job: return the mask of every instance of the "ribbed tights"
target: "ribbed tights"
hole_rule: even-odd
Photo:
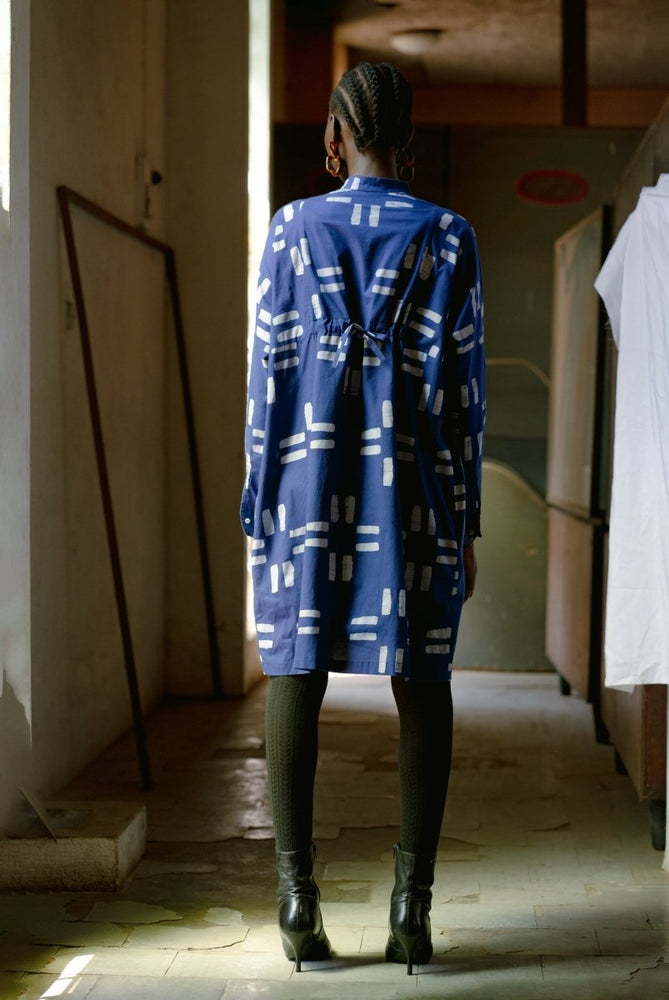
[[[328,680],[327,672],[314,671],[303,675],[270,677],[266,704],[266,746],[268,778],[273,814],[277,851],[292,851],[309,847],[312,840],[313,792],[318,754],[318,719]],[[401,819],[400,843],[403,850],[416,854],[433,854],[437,848],[449,780],[452,745],[453,709],[450,682],[407,682],[399,678],[392,678],[392,688],[398,710],[400,725],[399,760]]]
[[[267,771],[274,822],[276,849],[280,851],[292,851],[307,848],[312,844],[313,792],[318,755],[318,718],[328,681],[328,672],[315,670],[307,674],[270,677],[267,695],[265,720]]]
[[[391,682],[400,721],[400,734],[398,764],[400,780],[401,822],[400,843],[402,850],[418,855],[431,855],[436,853],[444,811],[451,766],[453,723],[453,706],[450,682],[409,682],[393,677]]]

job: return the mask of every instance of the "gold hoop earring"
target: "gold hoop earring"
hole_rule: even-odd
[[[331,140],[329,144],[330,152],[326,155],[326,159],[325,163],[327,172],[333,177],[338,178],[341,176],[343,167],[343,162],[338,152],[336,141]]]

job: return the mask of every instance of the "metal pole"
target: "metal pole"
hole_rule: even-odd
[[[119,620],[137,751],[143,789],[149,791],[153,786],[130,625],[120,557],[101,420],[89,330],[71,216],[69,209],[67,188],[59,187],[57,193],[64,230],[64,235],[71,275],[80,334],[84,368],[96,460]]]
[[[185,341],[174,252],[170,248],[165,255],[166,274],[171,297],[180,376],[181,380],[193,493],[205,604],[213,696],[220,699],[224,697],[219,658],[210,564],[208,553],[206,529],[198,450],[196,436]]]

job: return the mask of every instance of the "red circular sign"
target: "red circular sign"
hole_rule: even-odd
[[[569,171],[554,169],[543,169],[530,171],[522,175],[516,183],[516,191],[520,197],[535,203],[549,205],[558,205],[576,202],[586,198],[588,191],[588,182],[579,175]]]

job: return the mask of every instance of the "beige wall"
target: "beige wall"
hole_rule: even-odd
[[[78,332],[66,305],[72,299],[56,207],[56,185],[67,184],[130,222],[135,218],[135,156],[146,152],[155,168],[164,170],[164,0],[117,0],[95,4],[82,0],[33,0],[31,7],[30,149],[31,471],[31,531],[33,752],[32,785],[39,791],[51,791],[130,725],[130,713],[87,407]],[[160,261],[77,211],[75,225],[91,331],[106,444],[143,701],[148,707],[163,690],[165,521],[164,484],[164,400],[165,324]],[[153,232],[163,231],[159,191],[154,198]]]
[[[227,694],[240,694],[253,679],[244,675],[244,583],[245,547],[238,514],[240,493],[245,472],[243,449],[246,347],[247,223],[247,141],[248,16],[246,0],[222,3],[217,0],[168,0],[168,234],[177,254],[202,464],[205,511],[209,536],[215,604],[224,689]],[[170,690],[175,693],[206,693],[211,689],[202,600],[178,388],[172,365],[169,378],[168,533],[168,670]]]
[[[90,427],[80,345],[56,199],[56,186],[66,184],[128,221],[139,224],[135,158],[142,155],[166,180],[151,191],[150,232],[176,244],[209,532],[218,629],[226,693],[241,693],[256,677],[244,671],[244,548],[237,508],[244,472],[242,440],[245,384],[247,232],[246,227],[248,14],[246,0],[199,0],[34,0],[15,6],[12,229],[0,218],[0,292],[2,309],[0,503],[0,661],[4,682],[0,697],[0,832],[16,809],[19,783],[45,795],[53,792],[130,725],[131,717]],[[166,691],[207,694],[211,690],[205,623],[183,423],[161,257],[75,210],[74,217],[142,701],[146,710]]]
[[[15,5],[14,19],[13,72],[11,194],[10,216],[0,208],[0,761],[0,831],[18,798],[18,786],[30,780],[31,755],[30,748],[32,716],[30,677],[30,593],[29,482],[30,405],[29,324],[29,259],[28,255],[29,203],[28,179],[24,166],[27,158],[29,129],[28,87],[29,9],[27,5]]]

